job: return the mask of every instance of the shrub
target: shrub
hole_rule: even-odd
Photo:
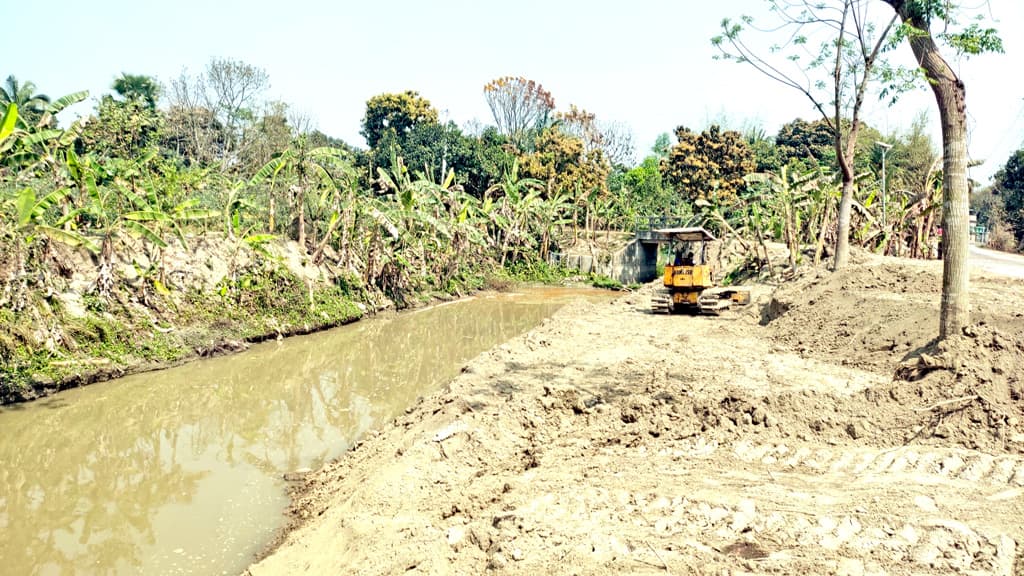
[[[1018,247],[1016,238],[1008,226],[1003,222],[997,222],[993,224],[988,237],[987,247],[997,250],[1008,252],[1015,252]]]

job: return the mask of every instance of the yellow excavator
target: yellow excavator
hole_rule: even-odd
[[[741,289],[718,287],[716,283],[716,270],[708,260],[709,243],[717,239],[703,227],[686,227],[655,230],[660,241],[672,243],[674,260],[665,265],[662,289],[656,291],[652,301],[653,311],[661,313],[695,313],[717,315],[735,306],[743,306],[750,303],[750,291]]]

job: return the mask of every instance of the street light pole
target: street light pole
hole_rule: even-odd
[[[886,156],[888,152],[894,145],[880,141],[877,141],[876,144],[881,148],[882,152],[882,221],[883,229],[887,224],[887,211],[886,206],[887,194],[886,171]]]

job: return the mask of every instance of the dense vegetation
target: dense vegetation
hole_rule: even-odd
[[[461,127],[442,120],[432,102],[415,91],[375,95],[367,101],[362,133],[370,147],[363,149],[324,134],[285,103],[259,99],[270,81],[262,70],[240,61],[213,59],[201,76],[182,75],[163,85],[149,76],[124,74],[99,99],[91,117],[58,124],[60,111],[89,97],[84,92],[53,99],[11,76],[0,91],[0,312],[10,334],[0,344],[6,371],[0,377],[25,383],[65,354],[96,342],[122,346],[168,339],[160,327],[227,316],[239,321],[232,334],[254,339],[280,330],[253,318],[283,302],[292,324],[307,327],[340,322],[359,313],[331,301],[377,301],[383,296],[401,305],[424,294],[465,293],[496,275],[547,276],[546,255],[605,230],[632,230],[637,216],[668,216],[739,238],[754,268],[767,265],[765,240],[778,239],[791,247],[790,266],[821,258],[835,243],[840,179],[831,126],[795,118],[772,137],[757,127],[731,128],[721,121],[698,132],[681,125],[660,137],[651,153],[636,163],[629,131],[573,105],[558,109],[554,96],[534,81],[506,76],[487,83],[482,92],[494,115],[494,125]],[[933,256],[941,191],[940,156],[927,136],[923,115],[904,133],[883,135],[865,124],[851,161],[857,175],[851,242],[877,252],[918,257]],[[198,287],[175,276],[167,261],[216,240],[252,253],[245,266],[234,256],[213,289],[220,306]],[[74,290],[95,324],[78,331],[55,328],[67,320],[52,295]],[[331,287],[316,286],[280,265],[288,241],[300,266],[328,268]],[[1024,222],[1008,200],[1005,212],[995,212],[1022,237]],[[1013,161],[1002,174],[1003,190],[1021,190]],[[83,285],[71,268],[88,260],[97,270]],[[199,348],[197,337],[168,346]],[[144,323],[130,305],[147,307]],[[228,258],[211,247],[209,259]]]
[[[992,186],[980,191],[972,197],[972,206],[977,213],[979,223],[988,233],[989,246],[1006,251],[1024,251],[1024,149],[1019,149],[1011,156],[997,173]]]

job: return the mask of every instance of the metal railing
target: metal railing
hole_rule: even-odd
[[[653,231],[659,229],[677,227],[684,227],[691,223],[687,218],[672,216],[639,216],[635,218],[635,229],[637,240],[655,241],[664,238]]]

